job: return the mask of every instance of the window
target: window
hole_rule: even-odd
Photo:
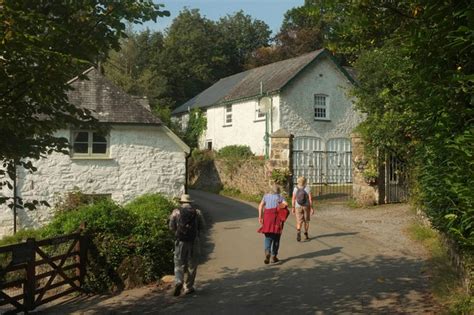
[[[96,132],[90,131],[74,131],[72,135],[72,155],[76,157],[102,156],[107,156],[109,152],[108,147],[108,137]]]
[[[256,107],[255,111],[256,113],[255,120],[264,120],[265,118],[265,113],[264,113],[260,111],[258,103],[256,103]]]
[[[231,125],[232,123],[232,104],[230,104],[225,106],[225,116],[224,125]]]
[[[328,109],[329,101],[329,97],[325,95],[319,94],[315,94],[314,97],[314,116],[315,120],[329,120],[329,107]]]

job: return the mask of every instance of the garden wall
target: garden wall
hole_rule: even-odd
[[[235,161],[223,160],[217,158],[213,160],[203,161],[194,167],[189,179],[189,183],[192,188],[217,191],[223,188],[234,189],[239,190],[242,194],[259,195],[268,191],[269,187],[268,171],[264,160],[256,159],[251,159],[240,161]]]

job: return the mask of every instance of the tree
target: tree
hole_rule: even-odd
[[[474,30],[471,22],[474,17],[472,1],[419,1],[415,3],[407,0],[398,2],[378,2],[361,12],[359,5],[351,9],[352,14],[353,29],[361,29],[365,25],[390,24],[384,26],[385,32],[369,32],[373,38],[367,44],[354,47],[354,52],[364,47],[355,65],[360,83],[355,89],[359,109],[367,115],[367,119],[361,127],[367,141],[376,147],[393,150],[406,159],[410,164],[416,189],[415,201],[426,211],[435,227],[447,233],[465,249],[472,252],[474,248],[474,149],[474,105],[472,97],[474,88],[474,63],[471,56],[474,42]],[[347,34],[352,34],[349,28]],[[369,23],[368,16],[372,18]]]
[[[346,5],[346,1],[336,0],[306,0],[303,6],[292,8],[285,13],[284,19],[280,30],[273,40],[274,42],[272,49],[259,49],[252,54],[245,64],[247,68],[258,66],[298,56],[302,54],[329,46],[331,41],[337,36],[335,30],[340,21],[340,15]]]
[[[3,162],[3,168],[0,172],[0,189],[11,188],[10,179],[15,178],[15,165],[20,165],[30,171],[36,170],[30,159],[38,159],[52,152],[67,152],[68,146],[67,139],[55,137],[55,131],[68,126],[97,126],[96,122],[91,113],[68,103],[67,93],[71,88],[67,82],[88,67],[103,59],[111,48],[118,48],[120,39],[125,36],[126,22],[139,23],[169,14],[160,10],[161,5],[154,4],[151,0],[139,1],[84,0],[78,1],[26,1],[0,0],[0,135],[0,158]],[[5,196],[0,198],[0,202],[8,201],[11,197]]]
[[[172,104],[168,104],[173,108],[193,97],[222,77],[227,63],[227,59],[219,45],[219,35],[215,23],[201,16],[198,9],[184,9],[173,21],[164,40],[163,49],[159,56],[159,61],[153,65],[153,70],[161,77],[161,81],[165,86],[165,93],[161,98],[171,100]]]
[[[252,19],[251,15],[246,15],[243,11],[239,11],[232,15],[228,15],[217,22],[217,29],[220,34],[220,44],[225,55],[227,56],[228,64],[226,68],[228,73],[226,74],[232,74],[240,72],[244,70],[244,66],[246,61],[257,48],[268,47],[271,33],[269,26],[262,21],[257,19]]]

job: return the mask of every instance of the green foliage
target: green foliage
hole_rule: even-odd
[[[370,160],[369,162],[362,172],[362,175],[365,181],[369,183],[371,183],[375,182],[379,175],[378,172],[376,162],[373,161],[375,160]]]
[[[396,153],[409,164],[416,192],[414,201],[427,213],[436,228],[447,233],[467,252],[474,252],[474,159],[474,129],[473,82],[474,62],[471,55],[474,34],[471,21],[474,16],[471,1],[422,1],[415,4],[409,1],[402,1],[392,4],[381,2],[352,4],[348,11],[352,16],[346,21],[352,21],[355,30],[364,25],[370,26],[364,41],[352,50],[359,57],[355,65],[359,82],[353,94],[358,98],[357,108],[368,117],[360,128],[368,144],[374,148],[387,149]],[[370,29],[376,30],[384,25],[380,35]],[[363,7],[371,7],[363,13]]]
[[[225,53],[227,62],[226,69],[228,74],[240,73],[244,68],[246,61],[253,56],[253,52],[258,48],[268,46],[271,32],[267,24],[260,20],[253,19],[242,11],[238,11],[232,15],[228,15],[221,19],[216,23],[221,39],[220,45]]]
[[[59,235],[76,231],[82,221],[87,223],[86,231],[91,237],[92,244],[89,256],[90,263],[87,271],[86,288],[96,292],[108,291],[130,287],[156,280],[164,274],[172,271],[172,261],[173,239],[168,230],[167,221],[172,209],[176,207],[175,203],[160,195],[155,194],[142,196],[122,207],[109,200],[103,200],[91,205],[84,205],[74,211],[62,212],[58,213],[54,220],[39,232],[43,237]]]
[[[444,311],[450,314],[471,314],[474,310],[474,297],[467,295],[462,287],[458,272],[452,265],[451,260],[447,251],[441,240],[440,236],[438,232],[428,227],[417,222],[415,222],[410,226],[408,231],[411,238],[421,243],[427,249],[429,256],[428,266],[431,280],[432,291],[437,302],[444,307]],[[463,257],[468,261],[469,257]]]
[[[291,175],[289,169],[285,169],[287,168],[283,169],[273,169],[271,175],[272,180],[277,184],[281,186],[286,187],[291,177]]]
[[[217,157],[224,162],[225,169],[227,173],[230,177],[241,165],[244,161],[254,156],[249,146],[243,145],[230,145],[222,148],[217,152]]]
[[[186,129],[184,133],[184,140],[190,148],[198,148],[199,140],[201,136],[206,129],[207,125],[207,118],[199,108],[193,108],[189,114],[189,119],[187,123]]]
[[[81,206],[95,203],[101,200],[109,198],[108,195],[95,194],[91,195],[85,194],[76,187],[74,190],[67,193],[56,203],[55,208],[58,211],[68,211],[75,210]]]
[[[0,171],[0,188],[10,187],[9,180],[13,177],[15,165],[20,165],[29,171],[36,171],[29,159],[37,159],[53,151],[67,153],[68,147],[67,139],[55,136],[55,131],[66,126],[96,127],[96,121],[89,112],[69,104],[66,93],[71,89],[67,82],[104,57],[110,49],[119,47],[119,40],[125,36],[125,22],[138,23],[150,20],[156,20],[157,16],[169,15],[168,11],[161,11],[160,6],[149,0],[137,2],[87,0],[89,1],[2,1],[0,13],[0,55],[0,134],[9,136],[0,136],[0,159],[3,163],[3,167]],[[0,198],[1,204],[10,198]]]
[[[247,159],[254,156],[249,146],[243,145],[230,145],[224,147],[219,150],[217,155],[219,158],[226,159]]]

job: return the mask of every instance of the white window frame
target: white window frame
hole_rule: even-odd
[[[98,133],[96,131],[90,130],[72,130],[71,133],[70,141],[71,145],[71,150],[70,150],[72,158],[109,158],[110,150],[110,138],[109,134],[108,134],[104,136],[106,140],[106,152],[104,153],[93,153],[93,137],[94,133]],[[87,132],[88,136],[88,139],[87,144],[88,148],[87,153],[78,153],[74,152],[75,137],[78,132]]]
[[[330,120],[330,99],[328,95],[324,94],[314,94],[313,102],[314,106],[314,120],[326,120],[326,121]],[[324,110],[325,116],[322,116],[318,115],[318,111],[321,112],[319,111]],[[322,97],[323,99],[324,97],[324,105],[321,104],[321,102],[318,102],[318,97],[320,101]]]
[[[259,108],[259,104],[257,101],[255,104],[255,121],[260,121],[265,120],[266,116],[266,114],[261,112]]]
[[[231,126],[233,121],[232,113],[233,109],[232,108],[232,104],[228,104],[224,106],[224,126]],[[230,118],[230,122],[229,120],[228,118]]]

